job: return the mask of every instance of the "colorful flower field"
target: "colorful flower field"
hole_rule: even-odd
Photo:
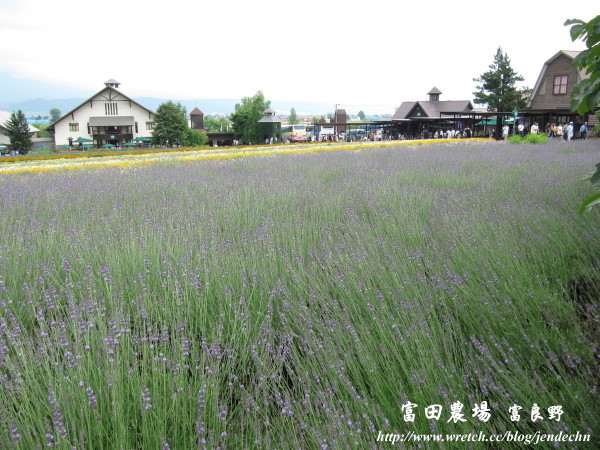
[[[432,141],[412,140],[411,141],[397,142],[322,143],[255,146],[218,147],[162,149],[111,152],[33,156],[24,156],[0,158],[0,174],[30,173],[87,168],[112,167],[126,167],[134,165],[150,164],[168,161],[181,161],[229,159],[252,156],[272,156],[278,154],[289,154],[338,150],[358,150],[391,146],[411,146],[424,144]],[[484,141],[481,137],[461,141],[464,142]],[[460,142],[458,138],[443,141],[447,143]]]
[[[176,448],[375,448],[392,446],[383,436],[412,436],[396,445],[408,448],[466,448],[467,444],[418,443],[415,436],[459,433],[583,434],[591,437],[576,448],[597,448],[599,351],[600,235],[598,210],[579,216],[578,206],[594,189],[584,178],[592,171],[600,155],[597,141],[514,146],[495,142],[465,141],[418,145],[256,148],[5,163],[0,169],[0,448]],[[517,442],[472,443],[473,448],[516,448]]]

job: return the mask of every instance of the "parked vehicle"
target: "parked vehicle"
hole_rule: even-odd
[[[307,125],[294,124],[296,125],[286,125],[282,126],[282,138],[285,142],[287,140],[291,142],[305,142],[307,139]]]
[[[308,136],[292,135],[289,139],[289,141],[293,143],[300,142],[307,142],[308,138]]]
[[[366,137],[366,131],[362,129],[352,129],[347,131],[345,137],[349,140],[361,140],[365,135]]]

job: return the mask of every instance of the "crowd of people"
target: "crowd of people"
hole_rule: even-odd
[[[548,123],[545,128],[544,133],[550,138],[557,138],[569,141],[574,138],[575,127],[573,122],[567,123]],[[588,127],[586,121],[579,128],[579,139],[587,139]],[[529,132],[532,134],[539,134],[540,131],[539,123],[535,122],[530,127]],[[524,137],[526,133],[526,127],[522,122],[517,127],[518,133],[520,137]],[[505,124],[502,129],[503,138],[507,139],[509,135],[510,131],[509,125]]]
[[[309,132],[305,136],[293,138],[288,136],[279,141],[285,143],[326,141],[333,142],[344,141],[348,142],[361,141],[380,141],[426,139],[460,139],[476,137],[475,133],[467,126],[463,129],[432,130],[424,127],[421,133],[409,134],[383,128],[367,132],[361,129],[338,133],[323,133],[318,136]],[[574,138],[575,126],[571,123],[550,123],[546,125],[544,132],[549,138],[559,138],[569,141]],[[522,122],[517,125],[517,133],[523,138],[527,132],[538,135],[541,131],[539,123],[535,122],[527,128]],[[588,131],[587,121],[579,127],[579,139],[586,139]],[[511,127],[506,123],[502,128],[502,137],[505,141],[512,133]],[[264,140],[266,145],[279,143],[277,139],[271,137]],[[495,138],[494,128],[489,128],[485,137]],[[240,141],[234,140],[232,145],[241,145]],[[481,137],[481,131],[477,134]]]
[[[572,121],[567,124],[555,123],[549,123],[546,127],[545,133],[552,138],[561,138],[567,141],[573,140],[575,128]],[[587,121],[581,125],[579,129],[580,139],[586,139],[588,130],[587,127]]]

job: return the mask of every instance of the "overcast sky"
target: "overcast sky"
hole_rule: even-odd
[[[544,62],[561,49],[584,49],[582,42],[571,43],[568,28],[562,25],[569,18],[592,19],[599,11],[597,0],[559,1],[477,1],[323,0],[319,2],[294,2],[283,0],[168,0],[39,1],[33,0],[0,0],[0,70],[9,80],[0,86],[0,98],[11,91],[10,78],[23,78],[51,84],[43,98],[64,97],[64,87],[95,94],[110,77],[120,81],[122,90],[132,97],[149,96],[177,99],[190,98],[241,98],[262,90],[269,100],[304,100],[341,104],[350,111],[369,105],[381,105],[384,111],[408,100],[425,100],[426,94],[434,85],[443,92],[441,100],[471,99],[475,84],[472,80],[488,69],[498,46],[506,51],[515,70],[525,77],[525,84],[533,87]]]

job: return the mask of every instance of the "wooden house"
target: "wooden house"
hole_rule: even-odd
[[[571,95],[575,85],[590,76],[573,66],[573,61],[580,52],[561,50],[546,61],[542,69],[527,103],[527,109],[524,114],[528,125],[538,121],[541,130],[545,129],[549,123],[565,123],[574,122],[577,137],[580,125],[584,122],[588,122],[589,129],[593,128],[598,122],[594,114],[587,114],[583,117],[570,110]]]

